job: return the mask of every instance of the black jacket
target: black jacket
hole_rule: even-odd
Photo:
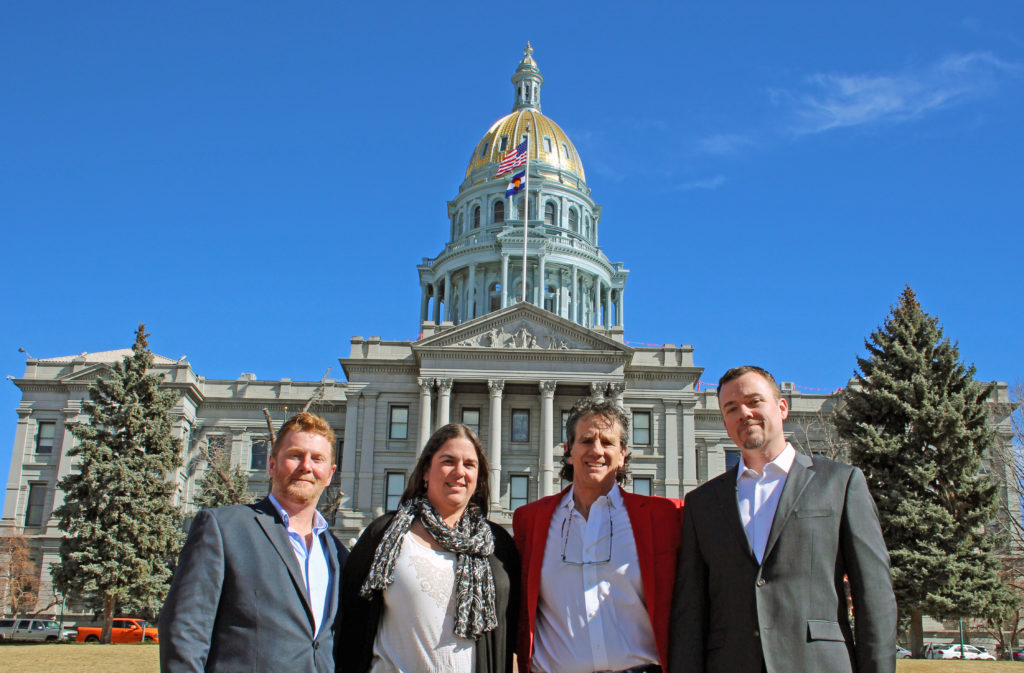
[[[384,608],[381,592],[376,592],[369,600],[359,597],[359,591],[368,573],[378,546],[396,512],[390,512],[371,522],[352,549],[342,574],[341,593],[342,613],[341,626],[336,630],[335,653],[336,669],[341,673],[367,673],[373,658],[373,647]],[[490,559],[495,586],[498,626],[493,630],[485,633],[475,642],[476,673],[505,673],[512,670],[512,660],[517,628],[520,570],[519,559],[511,535],[498,524],[489,521],[495,540],[495,549]]]

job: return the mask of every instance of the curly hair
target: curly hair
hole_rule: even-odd
[[[574,469],[569,461],[571,450],[576,438],[576,431],[579,421],[586,417],[593,415],[598,415],[612,422],[617,422],[620,427],[620,444],[622,449],[626,451],[623,463],[616,472],[616,481],[619,485],[625,483],[629,473],[629,464],[633,455],[628,450],[628,443],[627,439],[630,425],[630,420],[625,411],[614,402],[609,400],[598,401],[592,398],[582,398],[575,403],[571,409],[566,422],[566,442],[562,459],[562,465],[559,475],[564,480],[572,483],[574,476]]]

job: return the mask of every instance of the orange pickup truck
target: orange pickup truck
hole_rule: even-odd
[[[159,642],[158,628],[149,626],[145,620],[131,618],[115,618],[112,622],[112,628],[111,643],[134,643],[147,641]],[[103,627],[86,627],[78,626],[76,642],[99,642]]]

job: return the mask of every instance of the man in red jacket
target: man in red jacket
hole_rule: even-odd
[[[514,537],[522,562],[521,604],[517,658],[520,673],[590,673],[597,671],[661,673],[668,656],[668,627],[682,514],[682,501],[631,494],[617,485],[625,482],[630,455],[627,450],[629,418],[614,402],[582,399],[571,409],[568,419],[561,477],[573,484],[560,493],[517,508],[513,521]]]

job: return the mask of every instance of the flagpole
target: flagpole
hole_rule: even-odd
[[[530,127],[527,123],[526,132],[526,139],[527,145],[526,152],[525,175],[525,185],[524,189],[525,193],[524,222],[523,258],[522,293],[522,300],[526,302],[527,282],[527,255],[528,233],[529,199],[529,175]]]

